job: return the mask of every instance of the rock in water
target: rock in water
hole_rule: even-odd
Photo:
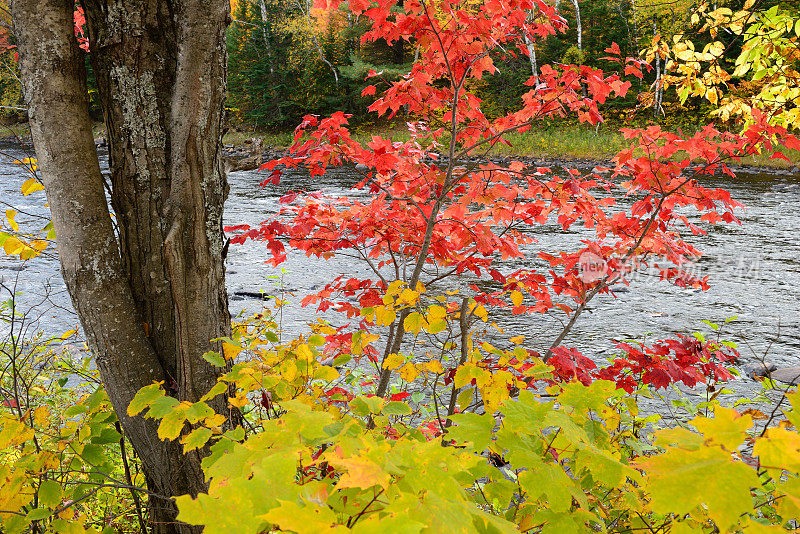
[[[223,157],[227,172],[244,171],[254,170],[260,167],[263,159],[263,138],[255,138],[247,141],[245,144],[250,145],[249,151],[249,155],[243,158]]]
[[[777,366],[775,364],[762,362],[758,362],[752,365],[748,365],[744,367],[744,371],[750,378],[763,377],[767,376],[774,371],[777,370]]]
[[[794,367],[790,367],[777,369],[771,372],[771,376],[773,380],[779,381],[787,384],[794,385],[800,384],[800,366],[796,366]]]

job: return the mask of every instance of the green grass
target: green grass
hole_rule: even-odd
[[[790,162],[780,159],[769,159],[769,155],[760,155],[742,159],[738,164],[747,166],[762,167],[781,169],[788,169],[796,166],[800,166],[800,151],[787,149],[783,149],[780,151],[792,161]]]
[[[533,128],[527,132],[507,135],[507,139],[512,145],[497,144],[488,155],[507,157],[511,156],[558,160],[585,160],[610,161],[616,153],[630,146],[631,141],[626,140],[619,131],[608,126],[602,126],[595,131],[595,128],[571,125],[548,125],[543,127]],[[282,133],[235,132],[227,134],[224,140],[225,144],[240,144],[251,137],[263,137],[265,145],[282,148],[288,147],[292,143],[293,136],[292,132]],[[389,127],[355,127],[352,132],[353,138],[363,143],[369,141],[373,135],[388,137],[396,141],[404,141],[410,138],[409,132],[404,128],[395,126]],[[743,159],[739,164],[750,166],[778,168],[789,168],[800,163],[800,151],[784,150],[784,154],[791,159],[792,163],[777,159],[770,159],[766,154]]]
[[[536,127],[524,133],[510,134],[506,138],[512,145],[496,144],[489,156],[522,157],[558,160],[589,160],[608,161],[618,152],[630,146],[631,141],[626,141],[620,132],[611,127],[603,125],[596,130],[590,127],[570,125],[548,125],[540,127]],[[294,132],[255,132],[231,131],[226,134],[223,140],[225,144],[239,145],[254,137],[263,137],[265,147],[285,148],[292,144]],[[366,143],[375,135],[391,138],[396,141],[406,141],[411,137],[404,125],[354,127],[352,131],[353,137],[361,143]],[[783,150],[784,154],[791,159],[792,163],[779,159],[769,159],[767,155],[761,155],[744,159],[739,163],[743,165],[774,168],[789,168],[800,164],[800,151],[790,150]],[[27,123],[0,127],[0,137],[14,135],[21,138],[29,137],[30,131]],[[101,122],[93,126],[93,134],[95,138],[105,136],[105,127]]]
[[[584,128],[576,126],[552,126],[544,128],[534,128],[524,133],[517,133],[506,136],[511,146],[497,144],[493,150],[497,155],[535,157],[545,159],[578,159],[609,160],[619,151],[626,148],[630,145],[619,132],[608,129],[602,129]]]
[[[494,150],[495,154],[511,156],[515,155],[548,159],[569,159],[611,160],[616,153],[631,146],[634,141],[626,140],[619,131],[606,127],[596,130],[590,127],[568,126],[551,127],[508,136],[508,140],[512,146],[497,145]],[[781,151],[792,161],[791,163],[781,159],[769,159],[769,155],[765,154],[744,158],[737,164],[741,165],[776,168],[789,168],[797,165],[800,160],[800,151],[785,149]],[[678,153],[676,158],[684,158],[684,153]],[[688,135],[692,132],[683,131]]]
[[[230,130],[223,138],[223,144],[227,145],[231,144],[237,146],[243,144],[246,140],[257,137],[263,138],[265,147],[270,146],[278,148],[285,148],[291,145],[293,138],[293,132],[281,132],[277,133],[263,132],[249,132],[234,130]]]

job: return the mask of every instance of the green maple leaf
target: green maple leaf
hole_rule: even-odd
[[[382,515],[375,514],[368,515],[358,521],[354,526],[352,530],[353,534],[385,534],[390,532],[393,534],[418,534],[426,525],[415,520],[403,514],[398,514]]]
[[[472,443],[475,451],[481,452],[487,448],[491,440],[492,433],[495,423],[494,419],[489,415],[485,414],[481,415],[472,413],[466,413],[462,414],[456,414],[451,417],[456,426],[448,430],[448,438],[455,440],[458,443]]]
[[[138,390],[128,407],[127,412],[129,416],[133,416],[139,413],[143,410],[151,405],[157,398],[164,396],[164,392],[161,387],[161,383],[155,383]]]
[[[278,526],[283,530],[306,534],[324,533],[329,534],[349,532],[347,528],[342,525],[336,525],[337,521],[336,514],[326,506],[319,506],[308,504],[303,507],[292,501],[280,501],[280,506],[260,517]]]
[[[672,448],[663,454],[651,457],[639,463],[638,467],[643,468],[647,474],[646,488],[651,496],[651,506],[656,513],[684,515],[690,513],[702,504],[707,507],[708,515],[717,525],[722,532],[739,522],[740,515],[753,509],[753,505],[750,488],[758,486],[759,482],[754,470],[743,463],[735,461],[729,453],[718,447],[703,447],[694,451]]]
[[[559,464],[543,464],[539,467],[520,473],[519,480],[523,490],[527,492],[532,496],[538,497],[542,495],[546,495],[547,508],[555,512],[566,512],[570,510],[574,499],[585,509],[589,508],[586,496],[577,486],[575,481],[568,476]]]
[[[213,433],[211,430],[204,427],[199,427],[181,438],[181,442],[184,446],[184,453],[205,446]]]

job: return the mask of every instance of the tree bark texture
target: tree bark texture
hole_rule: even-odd
[[[196,401],[217,382],[218,371],[201,357],[217,346],[209,340],[231,334],[224,281],[222,211],[228,188],[221,156],[221,134],[226,78],[225,31],[230,17],[228,0],[83,0],[91,48],[90,57],[98,82],[108,137],[113,204],[120,235],[114,235],[89,119],[84,56],[73,35],[73,0],[13,0],[12,12],[33,139],[57,237],[62,273],[100,371],[101,377],[130,442],[143,463],[151,496],[151,520],[155,532],[192,532],[196,530],[175,522],[175,506],[167,497],[206,489],[197,454],[183,456],[179,443],[161,443],[151,422],[126,416],[126,408],[138,389],[162,379],[170,393],[181,400]],[[222,395],[213,400],[214,410],[229,417],[226,397]]]

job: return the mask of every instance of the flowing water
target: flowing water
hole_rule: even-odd
[[[737,213],[742,225],[722,225],[709,229],[709,234],[691,237],[692,243],[704,253],[694,268],[697,275],[710,275],[710,291],[685,290],[657,280],[656,276],[643,273],[632,277],[630,286],[612,295],[597,296],[566,340],[600,362],[614,352],[614,339],[657,339],[671,334],[710,330],[700,321],[707,320],[719,323],[734,315],[738,318],[726,326],[724,336],[739,343],[744,364],[752,363],[766,354],[766,360],[780,367],[800,366],[800,178],[787,173],[758,173],[741,171],[736,178],[720,177],[706,180],[704,185],[725,188],[746,207]],[[366,266],[347,258],[325,261],[290,252],[288,262],[276,269],[265,263],[269,255],[264,244],[249,242],[243,246],[231,245],[227,258],[228,288],[232,313],[256,311],[266,304],[258,294],[279,296],[289,301],[280,314],[285,340],[307,330],[306,324],[318,317],[313,308],[299,308],[300,300],[338,275],[369,277]],[[258,187],[264,175],[253,172],[235,172],[228,177],[232,189],[226,206],[225,223],[257,225],[277,211],[279,197],[292,190],[321,191],[329,196],[352,195],[353,170],[341,167],[315,179],[302,172],[287,172],[279,186]],[[63,286],[55,253],[25,263],[0,255],[0,280],[7,286],[16,285],[20,310],[33,309],[37,327],[52,335],[75,327],[78,321]],[[0,147],[7,157],[0,158],[0,199],[3,209],[12,207],[18,211],[17,220],[23,228],[46,224],[47,211],[41,192],[23,198],[18,190],[26,176],[11,160],[29,156],[15,144]],[[538,349],[547,347],[559,330],[558,318],[546,316],[514,316],[500,313],[494,319],[511,335],[525,334],[527,345]],[[550,251],[579,245],[579,239],[589,236],[578,230],[565,233],[550,225],[535,230],[538,242],[530,249]],[[745,380],[735,389],[756,387],[752,382]],[[508,270],[526,265],[518,262],[504,265]]]

